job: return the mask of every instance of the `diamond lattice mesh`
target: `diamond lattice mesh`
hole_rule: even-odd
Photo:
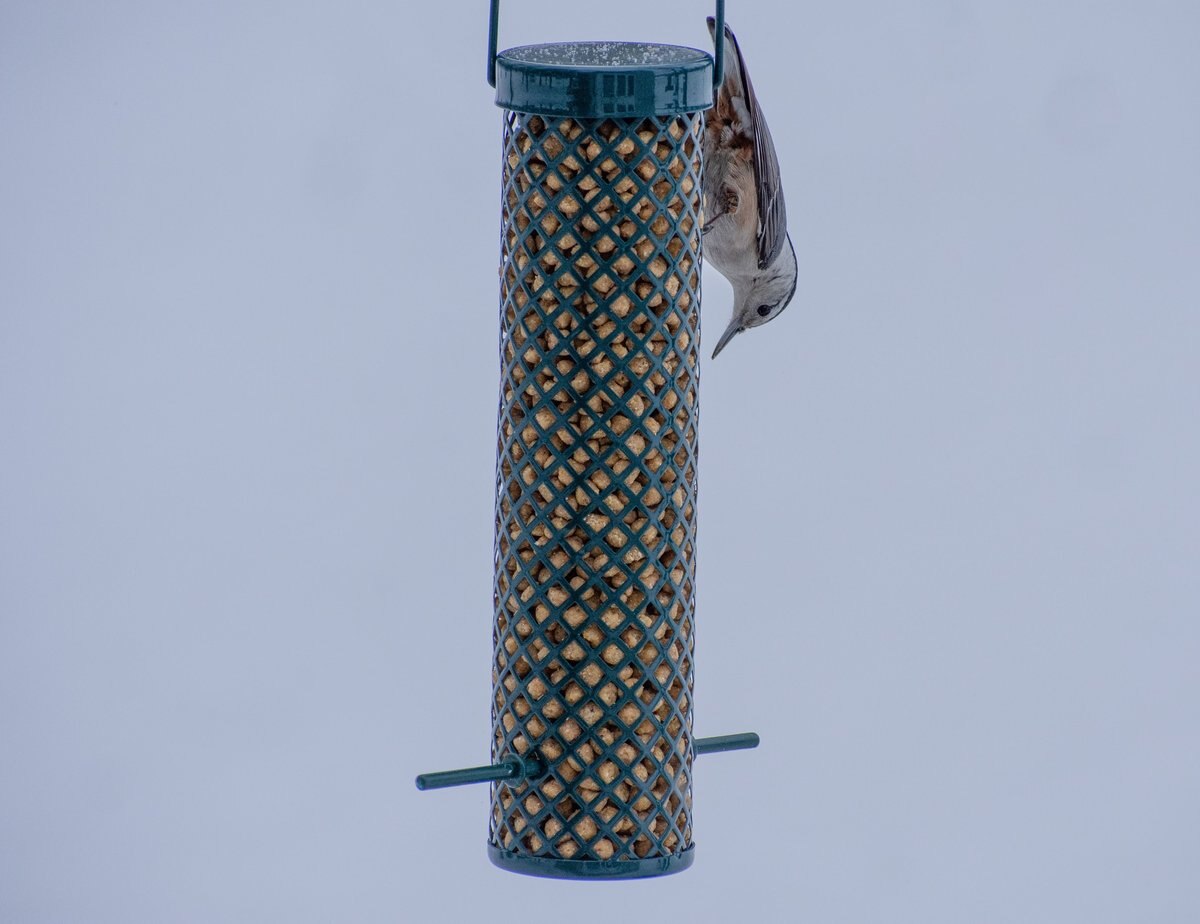
[[[692,676],[700,254],[699,114],[630,119],[574,120],[507,112],[504,137],[501,353],[495,564],[493,760],[536,751],[548,765],[547,775],[531,783],[493,785],[490,842],[518,855],[581,860],[640,859],[676,855],[691,845]]]

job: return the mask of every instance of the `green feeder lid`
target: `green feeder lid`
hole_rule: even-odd
[[[574,42],[520,46],[500,52],[496,58],[496,104],[506,109],[536,114],[590,118],[664,115],[709,109],[713,101],[713,59],[709,54],[694,48],[672,45],[629,42]]]

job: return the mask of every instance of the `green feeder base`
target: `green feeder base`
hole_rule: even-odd
[[[646,878],[682,872],[690,867],[694,859],[694,846],[672,856],[630,860],[572,860],[532,856],[512,853],[489,843],[488,848],[489,858],[494,865],[508,871],[531,876],[564,879],[607,880]]]

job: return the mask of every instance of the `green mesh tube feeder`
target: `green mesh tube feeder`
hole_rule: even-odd
[[[695,738],[692,731],[701,236],[702,112],[710,107],[721,62],[696,49],[638,43],[571,43],[518,47],[496,54],[498,0],[493,0],[488,75],[504,113],[501,282],[501,377],[497,456],[491,764],[417,777],[420,790],[484,781],[492,784],[488,851],[493,864],[519,873],[566,878],[637,878],[686,870],[693,858],[691,781],[694,756],[758,745],[755,733]],[[723,3],[717,2],[718,34],[722,34]]]

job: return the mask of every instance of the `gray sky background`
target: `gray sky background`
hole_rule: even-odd
[[[484,789],[416,793],[413,774],[487,759],[495,406],[500,115],[484,82],[485,4],[16,2],[5,0],[0,15],[0,914],[4,922],[459,922],[485,919],[878,922],[1193,922],[1200,919],[1200,103],[1200,5],[1193,2],[728,3],[778,146],[802,279],[792,307],[703,367],[696,732],[760,731],[759,751],[702,758],[695,775],[696,866],[678,877],[623,885],[544,882],[503,873],[487,864]],[[551,18],[535,3],[507,3],[501,45],[576,38],[643,39],[707,46],[703,3],[568,4]],[[730,310],[729,286],[707,270],[703,313],[709,351]]]

